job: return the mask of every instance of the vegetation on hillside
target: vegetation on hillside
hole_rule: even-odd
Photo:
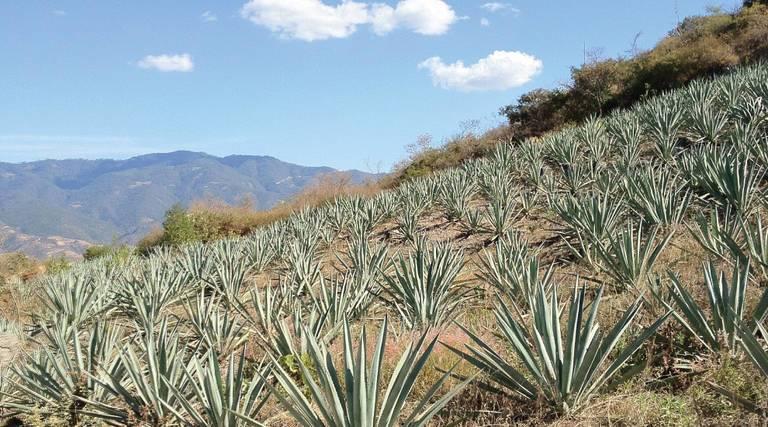
[[[541,136],[630,106],[637,101],[650,98],[682,86],[696,78],[718,75],[738,65],[755,62],[768,55],[768,5],[757,2],[732,13],[712,8],[710,15],[686,18],[652,49],[644,52],[633,52],[627,57],[604,59],[594,56],[585,64],[571,69],[571,81],[565,86],[552,89],[536,89],[521,96],[516,103],[503,107],[500,112],[509,123],[481,133],[476,122],[463,123],[461,131],[436,148],[430,135],[421,135],[416,142],[408,147],[408,157],[395,167],[395,171],[376,182],[352,185],[348,176],[341,174],[323,175],[299,195],[268,210],[255,211],[246,205],[232,206],[214,202],[196,202],[183,213],[178,206],[168,212],[164,227],[149,234],[137,245],[141,254],[156,246],[196,241],[206,242],[229,236],[247,235],[257,228],[281,219],[295,211],[316,206],[341,194],[371,195],[382,189],[395,188],[402,183],[488,155],[501,142],[519,142],[528,138]]]
[[[551,89],[536,89],[520,96],[516,103],[501,108],[500,112],[507,120],[509,124],[479,135],[474,132],[464,133],[450,139],[442,147],[427,147],[414,155],[385,181],[387,186],[395,186],[401,182],[460,164],[467,160],[487,154],[499,141],[520,141],[580,123],[590,117],[629,107],[638,101],[681,87],[694,79],[723,73],[737,65],[751,63],[768,56],[768,4],[755,3],[731,14],[714,8],[709,15],[685,18],[675,29],[648,51],[636,52],[633,47],[628,57],[602,59],[595,53],[581,66],[572,68],[570,82],[564,86]]]
[[[142,425],[271,425],[338,426],[562,424],[709,425],[755,424],[765,417],[768,392],[768,356],[765,350],[765,319],[768,312],[768,205],[768,67],[756,64],[713,79],[704,79],[602,118],[590,118],[581,125],[517,143],[498,144],[489,155],[368,197],[344,194],[297,211],[241,237],[159,246],[143,257],[102,257],[11,290],[39,303],[30,315],[3,321],[0,326],[26,344],[13,362],[5,361],[0,401],[6,415],[30,423]],[[177,236],[187,236],[189,212],[179,208],[170,216]]]

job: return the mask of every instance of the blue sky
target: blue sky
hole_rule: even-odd
[[[649,48],[684,16],[704,13],[707,5],[736,6],[736,1],[717,3],[689,0],[551,1],[511,0],[492,2],[484,0],[349,0],[343,3],[335,0],[118,1],[114,0],[40,1],[7,0],[0,3],[0,161],[27,161],[45,158],[123,158],[143,153],[189,149],[218,155],[239,154],[270,155],[299,164],[386,171],[405,154],[403,147],[427,132],[438,142],[458,131],[462,122],[477,119],[484,128],[500,122],[497,110],[532,88],[554,86],[567,81],[570,66],[581,64],[584,48],[601,50],[606,57],[626,53],[639,32],[638,47]]]

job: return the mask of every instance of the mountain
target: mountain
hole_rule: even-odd
[[[272,157],[236,155],[223,158],[197,152],[180,151],[169,153],[143,155],[125,160],[47,160],[16,164],[0,163],[0,250],[21,250],[37,256],[44,256],[57,247],[65,251],[78,251],[84,244],[109,242],[115,239],[132,243],[160,223],[166,210],[175,203],[187,204],[195,200],[212,199],[229,203],[236,203],[248,198],[256,209],[265,209],[294,195],[320,175],[336,171],[328,167],[308,167],[287,163]],[[348,171],[353,181],[362,181],[373,176],[359,171]]]

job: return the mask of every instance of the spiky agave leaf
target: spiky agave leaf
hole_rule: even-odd
[[[542,397],[552,409],[562,414],[568,414],[578,411],[605,386],[614,385],[626,380],[633,371],[621,372],[627,362],[668,317],[669,313],[661,317],[615,354],[619,342],[629,329],[640,311],[643,299],[636,300],[626,311],[619,321],[605,334],[600,332],[597,316],[603,290],[598,291],[589,309],[586,300],[586,287],[579,287],[577,283],[567,307],[561,308],[556,292],[547,293],[541,284],[531,309],[530,324],[516,316],[506,303],[499,300],[495,310],[497,324],[502,333],[498,338],[515,351],[523,366],[507,359],[476,334],[463,327],[474,344],[466,346],[466,351],[450,347],[454,352],[489,376],[484,383],[487,388],[494,389],[498,387],[530,400]],[[566,330],[561,329],[561,313],[567,308]]]
[[[519,303],[525,303],[529,306],[541,283],[548,292],[552,284],[552,267],[542,275],[538,257],[528,249],[527,242],[518,235],[510,235],[496,242],[496,246],[493,251],[489,250],[484,251],[478,264],[479,269],[478,278],[488,283],[499,291],[502,295],[506,296]]]
[[[416,251],[408,258],[401,256],[394,264],[394,275],[385,275],[382,288],[387,297],[382,296],[386,302],[399,312],[404,323],[411,328],[425,328],[442,325],[452,320],[459,307],[474,297],[476,292],[463,283],[456,280],[465,263],[463,253],[445,244],[429,245],[424,238],[418,240]]]
[[[657,259],[672,237],[673,232],[669,232],[656,243],[656,237],[658,230],[657,226],[652,227],[650,233],[647,238],[643,238],[643,225],[642,221],[635,226],[628,224],[626,230],[616,236],[610,235],[607,243],[598,245],[598,254],[600,261],[600,268],[612,278],[621,289],[635,289],[648,275]]]
[[[235,427],[247,425],[264,425],[253,419],[265,403],[268,396],[265,378],[269,375],[271,368],[268,363],[257,367],[251,376],[247,376],[246,368],[245,347],[239,354],[231,353],[225,367],[220,364],[216,353],[210,351],[205,357],[194,357],[184,372],[188,381],[188,391],[177,389],[173,383],[167,381],[167,384],[183,409],[183,413],[173,413],[180,423],[197,425],[201,427],[211,425],[225,427]]]
[[[98,321],[83,333],[75,327],[64,324],[41,328],[48,344],[24,360],[23,364],[13,365],[10,370],[11,377],[3,393],[6,397],[1,404],[15,413],[28,413],[41,412],[50,415],[63,412],[67,414],[69,422],[76,426],[83,416],[92,415],[92,410],[85,404],[95,402],[106,404],[109,400],[109,395],[99,382],[109,374],[120,378],[122,370],[117,362],[118,343],[122,335],[121,330]],[[105,421],[112,422],[117,420],[112,417],[107,417]]]
[[[662,169],[649,167],[632,174],[625,175],[624,180],[628,203],[633,210],[642,215],[645,221],[651,224],[668,225],[678,224],[682,222],[692,199],[692,191],[687,187],[687,183],[669,169]]]
[[[705,310],[681,284],[677,276],[670,274],[670,293],[676,308],[674,316],[682,325],[710,351],[715,353],[724,348],[734,354],[739,351],[738,342],[738,331],[744,315],[746,290],[749,282],[749,261],[744,264],[737,261],[734,266],[730,282],[723,272],[718,272],[714,263],[710,261],[704,264],[704,276],[708,294],[709,309]]]
[[[187,391],[189,386],[188,378],[184,374],[191,353],[180,341],[177,331],[169,327],[167,318],[163,318],[158,328],[145,330],[145,334],[123,348],[119,358],[119,372],[107,372],[105,378],[93,377],[112,397],[112,401],[106,402],[87,401],[93,409],[94,416],[108,420],[113,420],[125,425],[132,419],[151,425],[161,425],[180,415],[182,407],[172,389]]]
[[[277,398],[299,425],[311,427],[324,426],[365,427],[391,427],[397,425],[424,426],[467,384],[469,380],[454,388],[434,402],[432,400],[450,377],[450,373],[443,375],[414,405],[410,413],[406,413],[406,403],[412,394],[416,380],[431,354],[437,341],[437,336],[428,342],[426,333],[406,348],[395,368],[385,389],[382,382],[387,336],[387,323],[386,318],[382,325],[369,363],[366,328],[363,327],[357,343],[353,343],[352,336],[348,323],[344,323],[344,335],[343,366],[339,368],[323,343],[310,339],[308,362],[298,361],[304,384],[298,384],[295,378],[277,363],[274,372],[280,388],[269,385]],[[308,389],[309,396],[305,395],[304,388]],[[339,374],[343,371],[343,379]]]

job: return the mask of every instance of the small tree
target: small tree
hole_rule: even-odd
[[[179,204],[175,204],[166,212],[163,227],[164,232],[162,240],[164,244],[171,245],[178,245],[200,239],[199,233],[192,219],[185,208]]]

